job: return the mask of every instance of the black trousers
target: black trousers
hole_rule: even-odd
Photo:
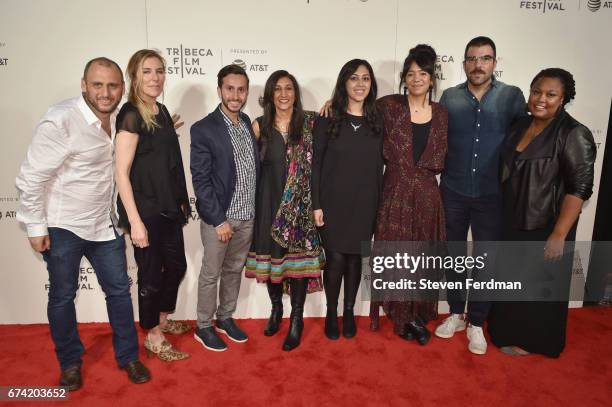
[[[144,329],[151,329],[158,325],[160,312],[173,312],[175,308],[179,286],[186,272],[187,267],[184,246],[182,226],[178,221],[159,215],[142,219],[148,233],[149,246],[145,248],[134,247],[134,255],[138,268],[138,297],[139,319],[140,326]]]

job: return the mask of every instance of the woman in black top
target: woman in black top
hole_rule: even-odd
[[[382,156],[382,131],[375,105],[377,87],[372,68],[366,60],[355,59],[346,63],[340,71],[332,98],[332,118],[320,117],[315,127],[312,185],[312,193],[315,224],[319,226],[326,257],[326,264],[323,278],[327,301],[327,313],[325,323],[325,334],[329,339],[339,338],[339,329],[337,319],[337,305],[341,284],[344,276],[344,302],[343,337],[350,338],[356,335],[356,328],[353,310],[361,277],[361,242],[371,240],[382,186],[383,161]]]
[[[119,214],[119,224],[130,232],[134,250],[134,255],[138,268],[138,283],[139,317],[141,327],[149,331],[143,344],[149,353],[155,353],[161,359],[167,361],[179,360],[188,357],[187,353],[178,351],[165,339],[164,332],[176,334],[187,332],[191,327],[187,324],[167,319],[167,315],[175,310],[178,287],[186,271],[186,264],[182,226],[186,224],[189,205],[181,153],[172,118],[164,105],[157,103],[156,98],[162,93],[165,79],[165,62],[158,52],[144,49],[137,52],[130,59],[127,70],[130,82],[128,102],[124,104],[117,118],[116,163],[116,181],[119,193],[117,205]]]
[[[488,329],[492,342],[505,353],[515,355],[537,353],[552,357],[559,357],[565,345],[568,302],[573,260],[573,246],[582,205],[592,196],[596,147],[591,131],[568,114],[563,107],[576,96],[575,82],[571,73],[559,68],[543,69],[532,81],[527,106],[530,116],[516,122],[511,129],[501,149],[501,177],[504,209],[503,240],[513,242],[530,242],[513,250],[508,247],[498,260],[506,265],[506,269],[529,275],[527,291],[543,281],[556,288],[551,300],[539,292],[537,301],[495,302],[489,315]]]

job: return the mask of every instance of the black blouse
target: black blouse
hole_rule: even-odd
[[[313,164],[311,184],[313,209],[323,209],[324,226],[319,229],[325,249],[341,253],[361,254],[361,242],[371,240],[374,230],[376,214],[382,189],[383,157],[382,153],[383,139],[382,134],[376,135],[367,125],[363,117],[347,115],[336,138],[330,139],[326,131],[330,125],[330,120],[322,117],[318,118],[314,129]]]
[[[417,123],[411,122],[413,133],[413,159],[416,164],[419,161],[421,156],[425,150],[430,131],[431,131],[431,120],[425,123]]]
[[[164,105],[157,103],[159,111],[155,118],[159,126],[150,131],[145,128],[143,118],[133,104],[127,102],[122,107],[117,117],[116,132],[123,130],[140,135],[130,173],[130,177],[135,203],[141,218],[161,215],[174,219],[183,224],[187,222],[190,208],[181,153],[177,135],[174,128],[171,116]],[[129,229],[129,221],[124,207],[118,195],[117,206],[119,217],[119,226]]]

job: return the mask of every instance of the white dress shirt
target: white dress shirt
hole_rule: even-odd
[[[107,241],[115,238],[116,217],[113,209],[114,193],[114,174],[113,161],[116,112],[111,115],[111,138],[102,128],[102,123],[88,106],[83,97],[79,96],[59,103],[51,107],[43,117],[36,129],[25,160],[16,179],[16,185],[20,193],[20,204],[17,214],[17,219],[26,225],[28,237],[48,235],[48,227],[55,227],[67,229],[83,239],[93,241]]]

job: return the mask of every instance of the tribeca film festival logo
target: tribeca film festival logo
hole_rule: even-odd
[[[178,47],[166,47],[164,50],[167,56],[167,74],[172,75],[180,75],[181,79],[187,76],[202,76],[206,74],[206,68],[209,58],[214,57],[213,49],[207,48],[199,48],[187,47],[180,43]]]
[[[435,79],[440,81],[444,81],[448,79],[444,75],[444,71],[442,67],[448,68],[452,64],[454,64],[454,57],[451,55],[444,55],[438,54],[436,60],[434,70]],[[448,72],[448,69],[445,70]]]
[[[97,278],[96,278],[94,269],[89,265],[85,266],[81,266],[79,269],[79,273],[77,285],[77,289],[83,291],[90,291],[98,289]],[[49,289],[51,283],[47,282],[44,287],[47,292]]]
[[[590,12],[595,12],[600,10],[600,8],[608,9],[612,9],[612,1],[608,1],[594,0],[588,0],[587,5],[588,10],[592,11]]]
[[[549,12],[561,12],[566,11],[566,1],[562,0],[540,0],[538,1],[520,1],[520,8],[523,9],[531,10],[535,12],[540,12],[544,13]]]

